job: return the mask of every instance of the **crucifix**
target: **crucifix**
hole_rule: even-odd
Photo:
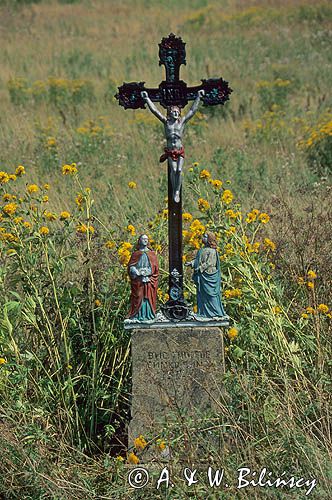
[[[136,109],[143,108],[147,105],[150,110],[164,125],[167,144],[163,155],[159,158],[161,162],[167,160],[168,166],[168,231],[169,253],[169,301],[161,308],[166,318],[172,321],[180,321],[188,318],[190,311],[189,305],[185,302],[183,294],[182,226],[182,169],[184,161],[184,150],[182,142],[182,137],[185,123],[194,116],[201,100],[204,106],[223,104],[227,101],[232,90],[226,81],[221,78],[202,79],[200,86],[188,87],[186,83],[180,79],[180,66],[186,63],[185,43],[172,33],[167,37],[163,38],[159,46],[159,65],[165,65],[166,79],[160,83],[158,88],[145,88],[145,82],[124,83],[116,96],[120,105],[127,109]],[[191,100],[195,101],[186,116],[181,117],[181,109]],[[163,107],[167,109],[167,116],[163,115],[153,103],[157,102]]]

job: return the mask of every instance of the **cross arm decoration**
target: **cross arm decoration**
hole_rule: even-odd
[[[165,109],[169,106],[176,105],[182,107],[186,106],[188,102],[195,99],[199,90],[203,89],[205,93],[202,99],[203,105],[208,106],[223,104],[227,101],[232,90],[223,78],[218,78],[202,79],[200,85],[189,87],[179,76],[181,64],[186,64],[185,44],[180,37],[170,34],[167,38],[163,38],[159,46],[159,65],[164,65],[166,72],[166,80],[162,81],[158,88],[145,88],[145,82],[139,82],[123,83],[115,97],[125,109],[145,109],[145,103],[141,96],[141,91],[146,91],[153,102],[159,102]]]

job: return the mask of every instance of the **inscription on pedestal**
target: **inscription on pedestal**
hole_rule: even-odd
[[[133,438],[140,434],[156,435],[160,430],[161,422],[166,422],[186,415],[191,418],[219,408],[217,404],[221,388],[221,377],[224,371],[223,348],[223,339],[222,328],[212,328],[191,328],[143,330],[134,330],[132,337],[132,419],[129,429],[129,439]]]

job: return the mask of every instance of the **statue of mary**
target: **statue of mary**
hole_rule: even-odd
[[[195,259],[187,264],[191,266],[194,270],[193,279],[196,285],[197,293],[197,317],[208,318],[219,318],[227,316],[221,301],[220,291],[221,285],[220,260],[218,256],[216,239],[213,233],[208,232],[204,234],[202,240],[204,247],[198,251]]]

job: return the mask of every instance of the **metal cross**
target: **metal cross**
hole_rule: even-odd
[[[115,96],[118,100],[120,105],[127,109],[134,109],[145,108],[145,103],[141,95],[141,91],[146,91],[151,101],[158,102],[165,108],[172,106],[184,107],[191,100],[195,99],[199,90],[203,89],[205,93],[202,99],[204,106],[223,104],[227,101],[232,90],[223,78],[202,79],[200,86],[188,87],[186,83],[180,79],[180,66],[186,63],[185,43],[172,33],[168,37],[163,38],[159,46],[159,65],[165,65],[166,79],[160,83],[158,88],[145,88],[145,82],[139,82],[125,83],[118,88],[119,92]],[[172,321],[178,321],[186,319],[190,313],[190,308],[184,299],[183,292],[182,232],[182,187],[180,194],[180,203],[174,203],[170,178],[170,168],[168,168],[168,230],[169,252],[169,300],[162,308],[166,317]]]

